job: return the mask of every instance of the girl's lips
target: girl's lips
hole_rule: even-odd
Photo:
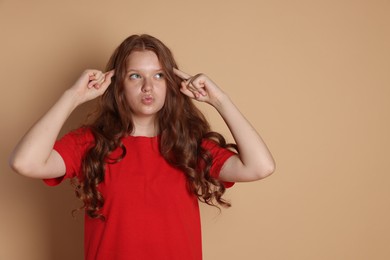
[[[149,105],[154,102],[152,101],[154,100],[152,96],[146,96],[142,97],[141,102],[144,104]]]

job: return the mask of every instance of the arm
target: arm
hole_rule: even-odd
[[[61,129],[66,120],[74,109],[79,105],[102,95],[111,82],[111,78],[114,72],[112,71],[104,74],[96,70],[86,70],[80,77],[72,87],[63,93],[59,100],[52,106],[46,114],[38,120],[22,138],[14,149],[9,160],[10,167],[16,172],[25,176],[36,178],[55,178],[65,175],[65,165],[63,160],[59,154],[52,148]]]
[[[187,95],[199,101],[206,102],[215,107],[226,123],[231,132],[236,143],[239,149],[239,156],[233,156],[227,160],[221,170],[220,177],[221,181],[228,181],[232,182],[241,181],[241,182],[258,180],[266,177],[273,173],[275,167],[275,163],[273,158],[265,143],[257,132],[240,112],[227,95],[213,82],[205,75],[201,74],[192,77],[185,73],[175,69],[176,75],[183,79],[181,90],[183,94]]]

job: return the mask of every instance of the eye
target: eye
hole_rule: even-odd
[[[164,78],[164,74],[162,73],[158,73],[154,76],[158,79]]]
[[[142,77],[138,74],[134,73],[132,74],[130,74],[129,78],[132,79],[138,79]]]

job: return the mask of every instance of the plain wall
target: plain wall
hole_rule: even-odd
[[[271,177],[254,183],[238,183],[226,193],[233,206],[219,214],[215,208],[202,206],[204,259],[245,260],[323,259],[341,260],[390,259],[390,122],[390,1],[366,1],[270,1],[257,0],[249,1],[169,1],[22,1],[0,0],[0,76],[1,85],[0,106],[1,133],[0,160],[0,259],[21,260],[83,259],[83,214],[71,217],[71,211],[80,205],[68,183],[55,188],[46,187],[40,180],[27,179],[12,172],[6,163],[11,150],[27,130],[87,68],[103,69],[114,48],[131,33],[149,33],[159,38],[171,48],[181,68],[192,75],[203,71],[226,91],[267,142],[277,162],[277,170]],[[208,106],[200,105],[214,128],[232,139],[220,116]],[[78,109],[69,119],[61,134],[79,125],[92,105],[88,104]]]

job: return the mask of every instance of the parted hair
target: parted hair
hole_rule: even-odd
[[[159,138],[159,149],[161,154],[169,164],[181,170],[186,177],[189,191],[196,195],[200,201],[215,206],[229,207],[230,203],[224,200],[222,196],[225,192],[225,188],[222,182],[214,178],[210,174],[212,159],[211,154],[200,145],[203,139],[211,139],[222,147],[232,147],[237,149],[236,145],[227,143],[221,134],[211,131],[209,124],[202,113],[194,104],[190,98],[180,92],[181,79],[174,74],[173,70],[177,65],[170,50],[159,40],[152,36],[143,34],[144,35],[133,35],[125,39],[117,48],[112,55],[106,67],[106,71],[115,69],[115,74],[110,85],[100,98],[97,111],[92,115],[92,122],[85,126],[90,129],[94,137],[94,143],[87,151],[82,162],[82,178],[76,182],[76,195],[84,202],[82,207],[91,218],[99,218],[104,219],[101,210],[104,204],[104,199],[97,187],[100,183],[104,181],[106,164],[119,162],[126,154],[126,148],[122,142],[122,138],[132,133],[134,129],[131,110],[124,96],[124,82],[126,75],[126,62],[130,54],[134,51],[153,51],[157,56],[161,65],[166,82],[167,88],[165,103],[156,116],[156,122]],[[110,158],[110,153],[119,148],[123,151],[119,158]]]

